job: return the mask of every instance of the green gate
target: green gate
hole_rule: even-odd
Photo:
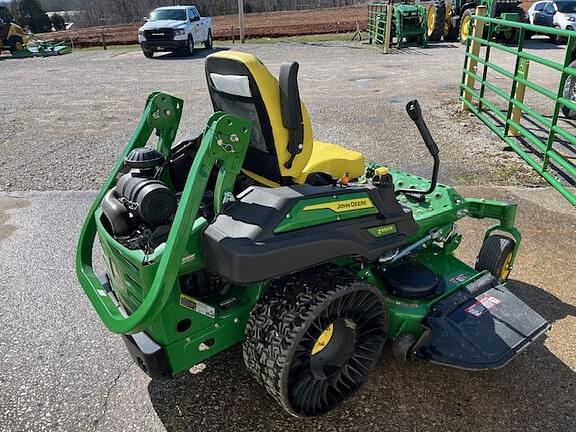
[[[465,61],[460,88],[460,97],[463,109],[471,111],[548,182],[562,194],[571,204],[576,206],[576,196],[574,187],[576,183],[576,121],[569,120],[562,115],[563,110],[576,110],[576,101],[564,97],[564,89],[567,78],[576,76],[572,55],[576,40],[576,32],[485,17],[485,7],[479,7],[473,19],[473,30],[467,42]],[[562,63],[544,58],[531,51],[524,40],[533,33],[566,40],[566,48]],[[529,65],[544,67],[552,77],[555,72],[559,77],[557,84],[551,88],[529,79]],[[518,30],[518,41],[513,46],[492,40],[496,27],[508,26]],[[524,97],[527,89],[535,96],[536,106],[526,103]],[[511,68],[496,58],[511,57],[513,64]],[[549,114],[542,108],[546,103],[551,106]]]

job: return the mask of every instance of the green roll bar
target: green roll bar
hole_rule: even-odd
[[[195,220],[211,173],[215,166],[219,166],[214,202],[217,212],[228,193],[232,192],[236,177],[239,173],[249,144],[252,128],[251,122],[220,112],[214,113],[209,120],[188,176],[160,262],[151,287],[140,306],[128,316],[122,312],[101,283],[93,268],[92,261],[93,246],[96,234],[96,225],[95,214],[105,194],[111,189],[127,155],[133,148],[145,146],[154,131],[159,138],[156,147],[164,156],[168,155],[176,134],[182,111],[183,100],[161,93],[154,93],[148,98],[143,117],[129,143],[121,155],[90,209],[80,235],[76,259],[76,271],[80,283],[98,314],[109,330],[115,333],[129,334],[141,331],[162,311],[174,287],[187,242]]]

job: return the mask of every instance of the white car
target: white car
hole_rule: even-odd
[[[540,1],[533,4],[529,9],[527,13],[530,24],[540,25],[544,26],[553,27],[565,30],[576,30],[576,0],[558,0],[556,1]]]
[[[138,40],[144,54],[147,58],[153,58],[155,51],[164,51],[181,52],[192,56],[196,45],[202,42],[207,49],[212,47],[211,17],[201,17],[195,6],[170,6],[155,9],[148,18],[144,18],[145,24],[138,31]]]

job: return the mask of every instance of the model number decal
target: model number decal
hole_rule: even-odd
[[[368,230],[373,236],[378,237],[382,237],[387,235],[392,234],[397,232],[396,225],[392,224],[388,224],[390,225],[386,225],[375,227],[368,229]]]
[[[180,299],[180,305],[186,308],[193,310],[198,313],[213,319],[215,316],[215,308],[211,306],[201,302],[195,299],[184,294],[181,294]]]

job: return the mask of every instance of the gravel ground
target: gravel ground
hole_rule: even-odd
[[[545,341],[536,343],[504,369],[476,374],[422,363],[400,364],[387,351],[360,392],[332,414],[305,422],[287,416],[243,368],[240,349],[232,349],[209,361],[202,373],[164,382],[151,381],[132,364],[120,339],[106,331],[79,288],[73,269],[75,245],[84,214],[99,186],[136,125],[147,94],[158,89],[183,97],[186,103],[181,134],[200,129],[211,112],[203,72],[202,51],[193,60],[166,56],[150,62],[136,49],[79,52],[60,58],[0,61],[4,85],[0,89],[2,124],[0,135],[0,263],[0,431],[164,431],[310,431],[539,431],[560,432],[576,430],[574,403],[576,399],[576,301],[572,252],[576,247],[576,214],[553,189],[524,187],[540,183],[536,176],[473,118],[459,112],[456,98],[464,50],[458,45],[442,44],[385,57],[369,46],[348,43],[282,44],[243,46],[257,55],[277,74],[281,61],[298,60],[301,64],[300,89],[313,118],[316,138],[342,143],[390,165],[426,175],[431,165],[420,139],[404,111],[405,101],[418,96],[441,150],[443,180],[458,184],[463,195],[515,200],[519,203],[519,225],[525,240],[512,277],[510,289],[554,324]],[[470,261],[478,249],[484,224],[463,223],[460,229],[466,237],[459,254]],[[562,52],[552,45],[535,42],[535,49],[549,48],[550,55],[560,58]],[[536,79],[548,79],[535,71]]]
[[[0,88],[2,127],[0,131],[0,188],[8,191],[37,190],[82,190],[97,189],[138,122],[147,94],[159,90],[184,98],[185,103],[181,134],[202,129],[211,111],[203,70],[205,51],[199,51],[196,57],[189,59],[166,55],[153,61],[145,59],[137,48],[102,51],[80,51],[59,58],[4,60],[0,64],[5,85]],[[405,103],[413,97],[420,100],[430,127],[441,148],[444,179],[464,183],[532,184],[540,181],[514,154],[502,152],[503,144],[475,119],[459,111],[457,97],[464,49],[458,44],[436,44],[427,49],[412,48],[395,55],[384,56],[374,47],[357,43],[328,42],[315,44],[284,43],[265,45],[247,45],[241,48],[254,52],[275,74],[283,61],[296,60],[301,63],[300,90],[312,116],[316,138],[340,143],[362,151],[369,157],[420,174],[427,174],[431,163],[417,132],[405,112]],[[562,51],[550,43],[539,43],[559,59]]]

